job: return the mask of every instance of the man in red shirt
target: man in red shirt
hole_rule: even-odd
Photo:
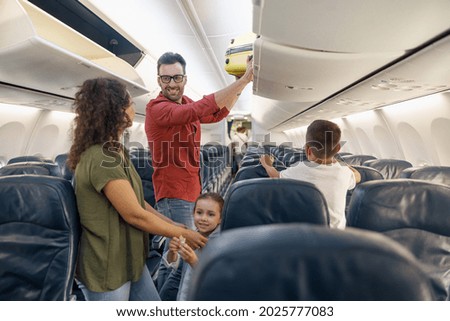
[[[224,119],[234,105],[243,89],[253,80],[253,66],[250,58],[244,75],[228,86],[195,102],[188,97],[183,95],[187,80],[186,71],[186,63],[183,57],[177,53],[167,52],[160,57],[157,63],[158,81],[161,91],[157,98],[153,99],[147,104],[145,128],[152,157],[152,163],[154,170],[152,179],[155,192],[156,208],[163,214],[175,221],[194,229],[192,212],[195,200],[201,194],[200,169],[200,157],[201,123],[213,123]]]

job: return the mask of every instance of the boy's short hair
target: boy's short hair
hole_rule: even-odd
[[[313,154],[317,157],[323,159],[327,159],[334,156],[338,152],[340,147],[341,131],[338,125],[330,121],[324,120],[315,120],[308,126],[306,134],[306,146],[311,148]]]

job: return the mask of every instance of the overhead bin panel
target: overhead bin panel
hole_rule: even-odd
[[[46,13],[27,1],[19,0],[1,1],[0,8],[0,27],[2,31],[0,37],[0,82],[27,88],[45,93],[68,97],[73,97],[79,85],[86,79],[97,77],[112,77],[125,83],[133,96],[143,95],[148,92],[142,80],[133,67],[121,59]]]
[[[306,125],[313,119],[320,118],[333,119],[394,104],[407,100],[450,90],[450,37],[449,35],[408,58],[382,71],[320,104],[304,112],[300,113],[290,121],[278,126],[276,130],[284,130]]]
[[[448,29],[450,6],[450,1],[446,0],[367,0],[363,1],[359,0],[333,1],[325,0],[253,0],[253,31],[271,41],[284,45],[333,52],[370,52],[401,51],[413,49]]]
[[[255,68],[254,93],[259,96],[286,101],[295,101],[299,102],[318,101],[365,76],[404,54],[404,52],[362,53],[344,54],[310,50],[306,49],[280,45],[267,40],[262,36],[254,42],[254,59]]]

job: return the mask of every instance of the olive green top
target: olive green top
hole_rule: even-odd
[[[90,290],[96,292],[103,292],[115,290],[129,281],[137,281],[142,273],[148,251],[148,234],[130,225],[122,218],[103,193],[102,190],[109,181],[122,179],[130,182],[141,206],[145,209],[145,204],[141,180],[127,154],[124,158],[120,153],[105,151],[101,145],[94,145],[82,153],[80,161],[76,168],[74,177],[75,191],[82,229],[76,273],[76,277]]]

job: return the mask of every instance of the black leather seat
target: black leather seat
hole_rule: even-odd
[[[380,232],[399,242],[411,251],[423,265],[426,271],[433,279],[433,289],[436,300],[448,300],[450,296],[450,218],[449,214],[450,202],[450,187],[448,186],[410,179],[395,179],[397,180],[373,181],[364,183],[358,186],[353,194],[349,208],[348,217],[348,226]]]
[[[301,222],[318,224],[328,226],[329,224],[329,215],[328,210],[324,196],[313,184],[302,181],[290,179],[271,179],[257,178],[241,181],[233,184],[226,195],[222,215],[221,229],[224,230],[246,226],[279,223]]]
[[[45,175],[59,177],[61,176],[59,167],[55,164],[46,162],[31,161],[33,162],[24,162],[10,163],[0,168],[0,176],[19,175],[25,174],[38,175]]]
[[[357,170],[360,174],[361,176],[361,180],[359,184],[369,181],[374,180],[383,180],[384,178],[381,172],[373,168],[365,166],[353,165],[352,166],[353,168]],[[347,191],[346,200],[346,218],[348,215],[348,209],[352,195],[355,189],[352,189]]]
[[[154,170],[151,164],[151,159],[144,157],[136,157],[131,159],[131,161],[139,175],[141,179],[143,187],[144,193],[144,198],[153,208],[155,205],[155,200],[154,189],[152,181],[152,177]]]
[[[63,178],[47,176],[32,175],[0,176],[0,243],[0,300],[68,300],[73,299],[71,295],[80,233],[79,219],[75,197],[71,183]]]
[[[418,167],[405,170],[402,173],[402,177],[429,181],[435,183],[450,185],[450,166],[428,166],[419,168]]]
[[[7,164],[19,163],[26,162],[42,162],[53,163],[52,161],[43,157],[39,156],[30,155],[28,156],[20,156],[14,157],[8,160]]]
[[[59,168],[60,174],[60,176],[70,181],[71,179],[72,181],[73,174],[72,169],[71,171],[67,165],[67,161],[68,155],[67,153],[63,153],[65,154],[60,154],[55,157],[55,162]]]
[[[405,160],[393,159],[374,159],[363,162],[363,166],[367,166],[376,169],[381,172],[386,179],[392,179],[399,178],[402,171],[413,166],[411,163]]]
[[[340,157],[344,162],[350,165],[363,165],[364,162],[370,160],[376,159],[376,157],[369,155],[359,154],[361,155],[345,155]]]
[[[194,272],[188,300],[223,301],[290,301],[305,300],[309,301],[324,300],[431,300],[432,296],[428,277],[412,254],[396,242],[380,234],[351,228],[344,231],[315,225],[293,223],[246,227],[224,231],[220,237],[209,242]]]
[[[233,183],[244,180],[254,178],[267,178],[269,177],[266,171],[263,166],[259,164],[260,165],[254,165],[245,167],[241,167],[234,177],[234,179]]]

